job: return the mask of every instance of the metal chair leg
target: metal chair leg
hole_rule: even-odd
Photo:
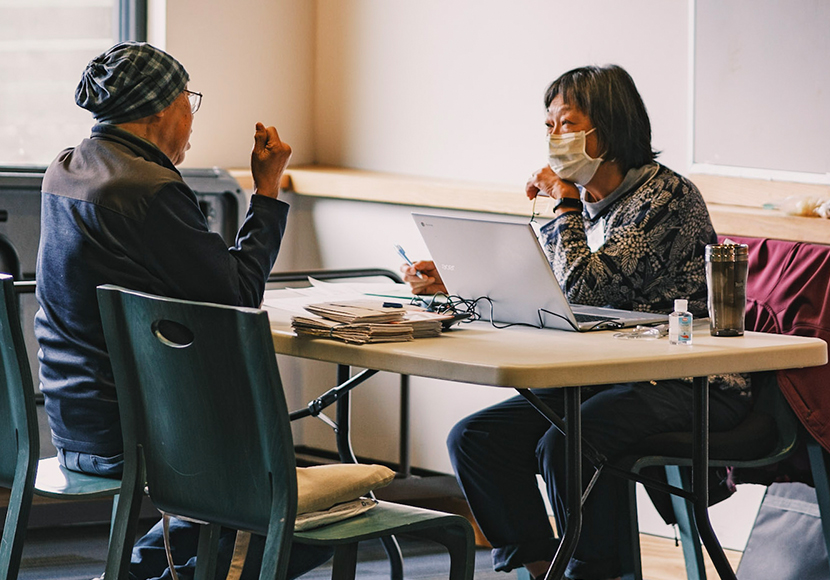
[[[350,394],[345,392],[337,402],[336,409],[336,417],[337,429],[336,436],[337,446],[341,461],[345,463],[357,463],[351,444],[350,435]],[[390,580],[403,580],[403,560],[401,550],[396,538],[392,535],[380,539],[390,563]],[[337,365],[337,378],[338,384],[342,384],[350,378],[350,368],[346,365]],[[370,494],[373,498],[375,494]]]
[[[706,574],[705,567],[698,529],[696,525],[692,506],[683,498],[672,495],[671,500],[680,535],[688,580],[706,580]],[[685,489],[690,489],[690,478],[687,470],[678,466],[665,466],[668,484]]]
[[[354,580],[356,573],[357,555],[358,543],[340,545],[336,546],[333,560],[332,573],[332,580]]]

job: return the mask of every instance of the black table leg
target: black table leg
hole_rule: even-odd
[[[544,580],[559,580],[563,578],[567,567],[576,547],[581,532],[582,520],[582,447],[581,424],[581,390],[577,387],[569,387],[564,389],[566,437],[566,463],[567,467],[566,482],[567,522],[554,558]]]
[[[736,580],[736,577],[712,528],[708,512],[708,477],[709,439],[708,435],[709,419],[709,400],[708,377],[695,377],[694,382],[694,413],[695,419],[693,431],[694,442],[692,476],[693,477],[694,509],[695,521],[702,541],[714,564],[719,575],[722,580]]]
[[[336,409],[336,442],[341,462],[346,463],[358,463],[351,446],[350,433],[350,394],[346,392],[337,400]],[[380,539],[386,553],[390,564],[390,580],[403,580],[403,573],[402,552],[395,536],[387,536]],[[346,365],[337,365],[337,382],[341,385],[350,379],[350,367]],[[375,495],[370,492],[371,497]]]
[[[342,463],[358,463],[353,451],[350,438],[350,393],[346,392],[338,398],[335,409],[335,422],[337,426],[335,433],[337,450]],[[341,385],[347,382],[350,378],[350,367],[346,365],[337,365],[337,384]]]
[[[582,489],[581,393],[578,387],[564,388],[566,421],[560,419],[530,391],[517,389],[528,401],[566,435],[566,459],[567,471],[566,488],[568,519],[556,554],[546,575],[546,580],[558,580],[562,578],[575,549],[581,531],[582,519],[581,508],[585,498]],[[693,502],[695,520],[702,541],[714,564],[721,580],[737,580],[735,575],[712,528],[708,511],[709,404],[708,377],[698,377],[694,379],[693,472],[693,489],[692,494],[648,481],[642,482],[684,497]],[[610,469],[616,474],[637,481],[644,479],[604,464],[604,457],[598,456],[592,460],[598,469]],[[597,453],[588,445],[585,450],[594,457]]]
[[[564,399],[565,421],[559,417],[531,391],[526,389],[515,390],[554,425],[566,437],[566,486],[567,520],[557,551],[545,576],[545,580],[559,580],[563,578],[569,562],[574,552],[580,536],[582,524],[582,505],[586,496],[590,489],[583,493],[582,476],[582,462],[581,391],[579,387],[566,387],[564,391]],[[603,460],[597,457],[595,452],[588,444],[585,449],[591,453],[591,461],[601,465]],[[593,479],[599,475],[598,468]]]
[[[567,387],[564,392],[566,421],[566,454],[567,476],[566,482],[567,522],[564,532],[561,537],[559,546],[545,580],[562,579],[566,569],[575,549],[581,532],[582,522],[582,501],[583,497],[582,480],[582,440],[581,417],[581,392],[579,387]]]
[[[410,435],[409,418],[410,412],[409,375],[401,375],[400,380],[400,420],[399,443],[399,465],[398,472],[400,477],[407,478],[411,476],[411,462],[409,449],[410,445]]]

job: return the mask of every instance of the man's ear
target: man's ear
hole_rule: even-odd
[[[152,122],[158,122],[164,120],[164,118],[174,110],[174,107],[179,106],[179,96],[175,99],[166,107],[162,110],[147,117]]]

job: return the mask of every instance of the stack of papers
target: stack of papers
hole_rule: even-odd
[[[442,329],[442,321],[451,317],[447,315],[432,313],[419,308],[418,307],[406,307],[406,313],[405,318],[396,324],[405,325],[413,328],[413,338],[427,338],[440,336]]]
[[[412,328],[405,325],[393,324],[343,323],[318,317],[308,317],[294,316],[292,320],[292,327],[297,334],[338,339],[350,343],[357,344],[410,341],[414,338]]]
[[[442,326],[442,321],[449,316],[427,312],[420,308],[405,304],[397,304],[393,307],[384,302],[372,299],[364,300],[330,302],[304,305],[304,309],[313,315],[296,315],[292,317],[292,328],[299,334],[321,337],[333,338],[356,344],[384,342],[409,341],[415,338],[440,337]]]
[[[405,313],[401,304],[396,307],[386,307],[374,301],[332,302],[308,305],[304,308],[313,314],[335,321],[345,323],[384,323],[402,320]]]

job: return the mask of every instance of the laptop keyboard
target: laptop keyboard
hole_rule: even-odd
[[[573,313],[578,323],[601,322],[606,321],[617,320],[617,318],[612,317],[589,314],[579,313]]]

